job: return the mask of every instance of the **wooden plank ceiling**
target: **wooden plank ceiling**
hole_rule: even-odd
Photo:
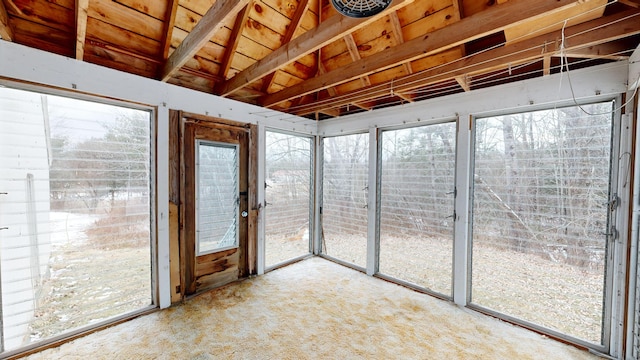
[[[573,69],[627,58],[638,45],[640,37],[640,0],[547,0],[394,0],[384,12],[369,18],[355,19],[338,14],[328,0],[0,0],[0,38],[80,60],[265,107],[265,115],[274,109],[318,120],[435,97],[558,72],[564,63]]]

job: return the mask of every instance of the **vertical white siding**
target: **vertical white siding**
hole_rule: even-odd
[[[48,225],[49,221],[49,185],[48,156],[41,96],[38,94],[18,95],[16,91],[0,87],[0,168],[0,192],[7,193],[0,196],[0,227],[8,228],[0,232],[0,250],[2,261],[1,277],[2,285],[3,328],[5,340],[4,347],[10,349],[20,346],[24,340],[28,325],[33,316],[34,304],[39,285],[39,280],[46,268],[50,246]],[[36,253],[39,261],[34,263],[24,260]],[[33,176],[32,187],[28,183],[29,173]],[[30,197],[32,202],[30,210],[29,201]],[[37,219],[36,224],[29,220]]]

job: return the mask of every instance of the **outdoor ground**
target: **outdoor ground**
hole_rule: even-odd
[[[113,316],[142,308],[150,304],[151,284],[149,277],[150,256],[149,247],[112,249],[88,249],[82,228],[90,225],[94,219],[68,222],[70,215],[58,215],[51,224],[56,236],[52,245],[50,277],[44,284],[39,306],[31,326],[31,341],[48,337]],[[474,268],[472,302],[481,306],[552,328],[595,343],[600,343],[600,331],[603,276],[603,271],[575,267],[562,263],[557,263],[540,256],[497,249],[492,247],[475,246],[473,264]],[[381,241],[380,273],[451,296],[451,243],[440,239],[420,239],[386,236]],[[281,240],[271,236],[267,242],[267,266],[308,253],[308,245],[304,238]],[[357,264],[365,264],[362,237],[343,236],[328,240],[325,249],[329,255]],[[75,223],[76,227],[68,227],[68,223]]]
[[[60,334],[60,333],[143,308],[151,304],[150,251],[149,246],[133,248],[98,249],[92,246],[85,233],[98,218],[94,216],[63,213],[52,213],[50,222],[52,246],[49,264],[49,275],[44,281],[34,318],[31,324],[31,341],[35,341]]]
[[[545,254],[523,253],[476,244],[473,250],[472,303],[566,333],[578,338],[599,344],[601,340],[601,331],[604,273],[602,267],[576,267],[566,263],[553,261]],[[380,247],[380,273],[427,288],[447,296],[451,296],[452,280],[452,241],[440,239],[405,236],[382,236]],[[334,236],[326,240],[325,253],[334,257],[362,267],[366,266],[366,239],[362,236],[346,235]]]

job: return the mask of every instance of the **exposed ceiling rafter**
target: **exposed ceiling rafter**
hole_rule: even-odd
[[[543,76],[550,75],[551,71],[551,55],[548,55],[543,57]]]
[[[222,79],[226,79],[228,73],[230,69],[233,58],[241,38],[246,23],[249,17],[253,0],[249,0],[247,4],[236,17],[230,38],[227,44],[221,64],[219,75]]]
[[[289,24],[283,37],[282,42],[283,45],[290,42],[299,26],[301,21],[304,14],[309,8],[309,0],[300,0]],[[263,92],[267,93],[269,89],[272,85],[276,72],[274,71],[265,77],[263,81],[262,90]]]
[[[389,15],[390,23],[392,27],[392,33],[397,45],[404,43],[404,38],[402,30],[402,27],[400,23],[399,18],[396,12],[394,12]],[[407,74],[412,74],[413,72],[412,66],[410,62],[403,63],[403,65]]]
[[[229,17],[234,17],[239,13],[242,8],[246,6],[249,0],[231,0],[227,1],[216,1],[213,5],[200,20],[189,34],[167,60],[163,68],[161,80],[166,81],[174,74],[191,58],[209,41],[216,31],[218,31]]]
[[[362,59],[359,52],[358,47],[352,34],[350,33],[343,38],[345,42],[347,48],[353,61],[358,61]],[[360,78],[364,86],[370,86],[371,82],[367,74]]]
[[[282,46],[228,80],[220,89],[219,95],[226,96],[270,73],[275,71],[326,45],[343,37],[347,34],[354,32],[363,27],[414,1],[415,0],[393,0],[392,4],[385,10],[377,15],[369,18],[352,18],[335,15],[322,22],[315,28],[306,32]]]
[[[467,75],[459,75],[461,76],[456,76],[454,77],[457,82],[464,91],[467,92],[471,90],[469,78]]]
[[[3,1],[0,1],[0,37],[4,40],[9,41],[13,41],[14,35],[9,22],[9,18],[5,7]]]
[[[619,0],[617,1],[623,4],[637,9],[640,8],[640,4],[637,3],[630,0]]]
[[[473,55],[461,60],[437,67],[394,81],[394,91],[399,92],[408,91],[476,72],[485,72],[507,68],[511,64],[516,64],[547,57],[560,55],[560,49],[548,47],[548,44],[563,36],[560,30],[507,46],[500,47]],[[566,55],[576,51],[586,52],[590,47],[594,51],[598,51],[597,45],[640,34],[640,13],[634,10],[614,15],[608,16],[570,27],[564,30],[564,35],[567,42],[566,47],[563,51]],[[358,90],[327,101],[321,101],[295,109],[294,113],[304,115],[318,111],[322,108],[333,108],[346,105],[355,101],[364,101],[387,95],[389,91],[388,87],[374,85],[370,87]]]
[[[269,107],[302,95],[342,83],[410,61],[422,58],[463,44],[503,30],[508,27],[517,25],[522,22],[535,17],[553,12],[560,11],[566,7],[576,6],[583,1],[567,0],[561,0],[550,2],[541,2],[517,1],[513,0],[465,18],[446,27],[438,29],[424,36],[415,38],[400,45],[390,48],[326,73],[285,89],[273,94],[267,95],[258,101],[261,105]]]
[[[163,32],[161,44],[161,51],[160,58],[165,61],[168,58],[172,40],[179,0],[168,0],[167,8],[166,12]]]
[[[75,0],[75,14],[76,22],[75,20],[76,30],[75,54],[76,60],[83,60],[84,56],[84,51],[87,29],[88,10],[89,4],[89,0]]]

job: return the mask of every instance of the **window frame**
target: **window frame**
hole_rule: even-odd
[[[434,121],[417,122],[407,125],[378,128],[378,135],[376,141],[377,152],[376,180],[377,184],[376,205],[375,217],[376,221],[375,245],[376,249],[375,256],[375,276],[430,295],[443,300],[450,301],[454,300],[455,282],[456,252],[455,245],[457,240],[456,235],[456,219],[452,219],[451,231],[452,235],[451,239],[452,243],[451,260],[450,292],[447,294],[435,291],[427,288],[380,272],[380,230],[382,211],[382,152],[385,132],[395,131],[447,124],[453,125],[455,129],[454,146],[453,145],[455,161],[453,172],[453,182],[451,186],[453,192],[452,207],[453,212],[452,216],[455,216],[456,203],[458,200],[456,194],[456,180],[458,175],[457,166],[459,146],[458,144],[459,122],[458,118],[445,118]]]
[[[324,190],[325,161],[324,157],[325,139],[356,135],[367,136],[367,143],[367,182],[369,182],[372,169],[371,158],[372,145],[378,146],[379,140],[374,144],[371,143],[371,139],[370,132],[361,131],[347,132],[336,134],[318,136],[319,142],[317,158],[318,166],[317,182],[319,189],[317,193],[317,210],[318,218],[317,227],[318,237],[315,249],[317,255],[342,265],[367,274],[367,266],[370,264],[365,264],[365,267],[337,258],[322,251],[324,240],[323,220],[324,206]],[[365,259],[368,263],[369,251],[368,246],[365,249]],[[372,184],[368,184],[367,197],[367,201],[370,197],[369,192]],[[379,161],[378,152],[376,152],[376,166]],[[371,235],[368,230],[367,235],[367,244]],[[376,256],[376,269],[378,261]],[[376,179],[376,183],[380,182]]]
[[[159,265],[158,252],[158,215],[159,209],[157,189],[159,185],[158,168],[160,164],[158,160],[158,135],[159,131],[158,116],[158,107],[144,103],[100,96],[100,95],[27,82],[20,82],[9,79],[0,79],[0,87],[46,95],[62,97],[72,100],[78,100],[148,112],[149,116],[149,223],[150,288],[150,304],[137,310],[115,316],[105,320],[97,321],[75,329],[7,351],[0,350],[0,357],[24,356],[53,346],[57,346],[80,336],[104,329],[119,323],[133,319],[137,317],[157,311],[160,307]],[[0,327],[2,322],[0,318]],[[2,302],[0,298],[0,306]]]
[[[624,279],[621,258],[624,254],[619,253],[621,246],[620,242],[625,243],[629,242],[629,238],[608,239],[606,246],[604,277],[603,309],[601,331],[602,344],[596,344],[575,337],[531,322],[520,318],[514,317],[472,302],[472,282],[473,230],[474,218],[473,205],[475,188],[474,181],[476,158],[476,120],[484,118],[519,114],[563,108],[577,107],[608,102],[612,102],[611,125],[611,143],[609,166],[609,199],[613,193],[620,197],[623,203],[628,202],[629,192],[622,187],[620,183],[619,169],[622,165],[620,159],[621,146],[623,141],[621,129],[621,112],[622,96],[605,96],[579,101],[564,101],[553,104],[532,105],[515,109],[504,109],[472,114],[470,118],[469,161],[468,172],[469,196],[466,200],[468,204],[468,221],[466,225],[468,234],[466,246],[467,253],[466,286],[466,307],[479,312],[548,336],[559,341],[574,344],[606,354],[610,354],[612,344],[618,343],[618,337],[622,336],[622,322],[623,314],[618,314],[624,309],[624,296],[618,296],[614,299],[614,290],[624,287]],[[626,225],[620,222],[627,214],[627,210],[619,206],[609,217],[607,228],[613,225],[617,230]],[[614,273],[618,274],[616,279]]]
[[[308,230],[309,239],[308,240],[308,253],[291,258],[275,264],[266,264],[267,241],[266,236],[266,214],[264,214],[264,225],[259,235],[262,239],[264,249],[260,256],[264,265],[264,271],[265,273],[288,265],[306,258],[314,253],[315,234],[316,222],[315,216],[316,212],[314,204],[316,186],[315,185],[316,174],[317,136],[270,127],[266,127],[262,133],[265,143],[264,152],[261,156],[264,168],[263,175],[258,181],[259,185],[258,187],[264,191],[264,208],[268,208],[266,189],[266,172],[267,166],[266,151],[266,137],[269,132],[278,134],[298,137],[308,139],[310,147],[309,176],[309,187],[308,210],[309,223]]]

